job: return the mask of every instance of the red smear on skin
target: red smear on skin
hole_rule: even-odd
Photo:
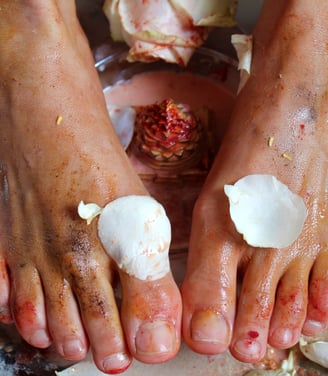
[[[316,278],[318,279],[313,279],[312,284],[312,291],[316,291],[316,294],[310,293],[310,307],[312,306],[313,310],[311,310],[311,316],[315,316],[316,321],[325,322],[328,317],[328,304],[326,303],[328,298],[328,288],[326,284],[327,280],[324,278]]]
[[[118,374],[122,373],[128,369],[130,365],[129,363],[128,365],[122,368],[118,369],[114,369],[110,370],[110,374]]]
[[[250,347],[254,344],[254,340],[248,339],[249,340],[245,340],[244,345],[245,343],[245,347]]]
[[[256,331],[249,331],[248,334],[249,337],[253,339],[257,338],[259,335],[260,334]]]
[[[11,313],[8,313],[4,314],[0,314],[0,322],[6,324],[12,324],[14,321],[10,314]]]
[[[303,301],[303,292],[298,289],[300,288],[294,288],[294,291],[290,291],[290,294],[284,295],[282,294],[279,299],[280,300],[280,304],[287,307],[288,309],[285,313],[286,317],[286,321],[288,318],[291,323],[290,317],[297,317],[305,308]]]
[[[1,280],[6,281],[8,281],[7,273],[7,269],[5,263],[1,262],[0,263],[0,276]]]
[[[305,130],[305,126],[304,124],[300,124],[299,127],[300,133],[299,137],[302,141],[303,139],[303,138]]]
[[[37,316],[37,311],[35,306],[31,301],[27,301],[17,307],[16,308],[15,316],[18,320],[18,326],[22,327],[22,326],[34,324]]]

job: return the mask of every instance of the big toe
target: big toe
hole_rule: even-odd
[[[177,354],[180,346],[181,316],[182,307],[180,293],[171,273],[168,273],[165,277],[152,281],[138,279],[121,272],[122,292],[122,321],[127,341],[131,354],[137,359],[145,363],[160,363],[169,360]]]
[[[223,235],[216,223],[220,223],[217,212],[212,210],[213,206],[200,205],[200,200],[194,210],[194,214],[186,275],[182,286],[183,308],[183,332],[184,340],[190,348],[197,352],[207,354],[217,354],[226,350],[230,343],[235,312],[236,296],[236,276],[239,257],[239,251],[233,240],[229,242],[224,239],[232,237]]]

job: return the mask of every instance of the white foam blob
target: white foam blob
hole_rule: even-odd
[[[130,195],[113,200],[102,209],[95,204],[85,204],[81,202],[78,208],[78,214],[89,223],[95,216],[99,215],[98,228],[98,234],[102,244],[109,256],[113,258],[117,265],[128,274],[142,280],[155,280],[163,277],[170,271],[170,267],[168,254],[171,240],[171,228],[169,220],[162,205],[150,196],[146,196]]]
[[[257,247],[278,248],[288,247],[297,239],[301,232],[307,215],[307,209],[301,197],[290,191],[288,187],[272,175],[260,174],[254,174],[243,177],[233,185],[224,185],[224,192],[229,197],[230,209],[230,214],[233,221],[238,232],[242,234],[245,240],[249,245]]]

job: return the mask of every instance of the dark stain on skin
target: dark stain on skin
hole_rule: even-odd
[[[69,275],[69,282],[75,293],[79,298],[79,302],[83,311],[88,312],[94,317],[107,317],[110,313],[106,300],[101,292],[102,291],[97,291],[99,286],[97,282],[97,272],[99,272],[99,263],[97,258],[93,251],[94,246],[88,234],[84,230],[72,231],[70,238],[71,240],[69,247],[70,251],[65,254],[63,258],[64,267]]]
[[[90,283],[88,287],[82,286],[76,286],[75,291],[80,298],[79,301],[82,311],[87,312],[94,318],[105,318],[111,316],[111,311],[104,297],[100,292],[95,291],[95,286]]]
[[[92,245],[87,234],[81,230],[73,230],[65,247],[68,251],[64,254],[63,259],[63,266],[68,272],[70,276],[70,280],[74,282],[75,286],[81,284],[88,274],[90,276],[95,265],[95,262],[93,262],[92,249]],[[87,279],[90,280],[90,277]]]
[[[95,295],[91,295],[89,304],[91,309],[96,316],[101,315],[99,316],[104,317],[108,316],[108,312],[109,313],[106,307],[107,307],[103,298],[97,294],[93,294]]]
[[[91,247],[89,239],[87,235],[84,231],[80,230],[75,233],[72,234],[72,247],[71,249],[73,253],[77,253],[81,254],[81,253],[85,254],[90,252]]]

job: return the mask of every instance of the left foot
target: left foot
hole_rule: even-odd
[[[134,358],[147,363],[160,363],[173,357],[178,352],[180,341],[181,301],[179,291],[170,272],[158,280],[139,280],[119,269],[104,251],[97,235],[96,221],[88,226],[77,214],[78,201],[94,202],[102,206],[122,196],[148,194],[129,162],[110,122],[103,95],[89,47],[76,18],[74,0],[0,0],[0,214],[0,322],[13,320],[19,332],[26,342],[35,347],[46,349],[52,342],[62,357],[75,361],[83,359],[90,345],[96,365],[102,372],[117,373],[124,371]],[[117,307],[113,286],[118,273],[122,283],[122,306]]]
[[[268,0],[265,4],[263,12],[254,34],[254,50],[251,77],[239,96],[230,126],[217,158],[194,209],[193,222],[187,271],[182,289],[184,305],[183,332],[186,343],[195,351],[208,354],[220,353],[229,348],[237,359],[247,362],[257,362],[265,355],[267,343],[279,349],[289,348],[297,343],[302,331],[307,334],[315,334],[328,326],[328,270],[327,233],[328,219],[327,170],[327,135],[328,79],[326,74],[328,66],[327,47],[328,35],[325,21],[328,13],[327,2],[322,2],[315,11],[307,0],[289,1]],[[223,191],[224,184],[232,184],[240,178],[253,173],[272,174],[303,198],[308,210],[308,215],[302,234],[290,247],[282,249],[255,249],[247,245],[236,231],[230,218],[228,200]],[[237,306],[237,268],[243,266],[243,277]],[[274,137],[273,146],[268,146],[269,137]]]

